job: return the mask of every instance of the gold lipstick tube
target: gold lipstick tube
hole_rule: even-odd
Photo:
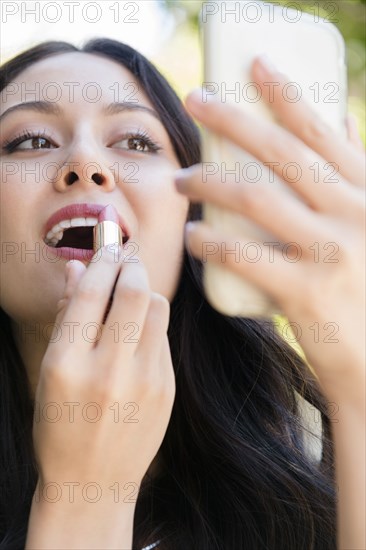
[[[121,227],[117,224],[115,222],[106,220],[99,223],[94,226],[93,235],[93,249],[96,253],[101,247],[113,244],[123,245],[123,233]]]

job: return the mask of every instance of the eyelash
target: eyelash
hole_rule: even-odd
[[[135,132],[127,132],[116,142],[125,140],[134,139],[141,140],[145,142],[149,149],[149,151],[142,153],[146,153],[148,152],[152,153],[156,153],[162,149],[162,148],[157,142],[153,141],[149,135],[145,130],[140,129]],[[137,151],[140,152],[142,151]]]
[[[9,154],[17,151],[16,147],[24,141],[34,138],[43,138],[52,143],[52,140],[46,135],[45,131],[41,132],[35,132],[28,130],[26,130],[13,139],[6,141],[3,145],[3,149]],[[131,139],[135,139],[140,140],[145,142],[145,144],[149,149],[149,151],[137,151],[144,153],[156,153],[163,148],[157,143],[153,141],[145,130],[139,130],[136,132],[128,132],[121,137],[117,142]],[[40,149],[33,149],[24,149],[24,151],[29,151],[42,150]]]
[[[16,150],[16,146],[28,139],[35,138],[43,138],[51,141],[44,132],[34,132],[26,130],[12,140],[5,141],[3,145],[3,149],[9,154],[10,154]]]

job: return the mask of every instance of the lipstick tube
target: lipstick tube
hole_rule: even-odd
[[[118,244],[116,245],[123,246],[123,231],[118,223],[118,214],[112,205],[107,205],[100,213],[98,217],[98,223],[94,226],[93,233],[93,248],[95,253],[104,246],[113,245]],[[115,286],[117,282],[117,278],[116,280],[104,314],[102,324],[104,325],[112,305]]]
[[[123,234],[121,228],[118,224],[114,222],[109,220],[105,220],[100,222],[94,226],[93,235],[93,249],[95,253],[101,248],[108,245],[115,244],[122,246],[123,242]]]

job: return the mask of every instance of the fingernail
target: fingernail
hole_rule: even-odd
[[[188,221],[185,225],[185,232],[188,233],[192,232],[196,226],[196,222],[190,221]]]
[[[195,88],[195,89],[191,91],[188,95],[186,99],[186,101],[189,100],[189,102],[192,102],[196,104],[201,104],[203,101],[204,96],[204,92],[203,88]]]
[[[186,98],[185,100],[185,104],[189,111],[193,114],[198,114],[200,111],[201,107],[204,102],[204,98],[203,96],[204,92],[202,88],[197,88],[190,92],[189,94]]]
[[[187,185],[188,169],[180,169],[175,172],[174,177],[174,182],[175,186],[178,191],[183,191],[186,189]]]
[[[278,69],[274,63],[265,52],[264,54],[260,54],[258,58],[262,67],[266,70],[265,71],[271,74],[278,72],[279,72]]]

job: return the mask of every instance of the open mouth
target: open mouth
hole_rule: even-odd
[[[47,234],[44,240],[45,244],[55,249],[65,249],[87,251],[93,254],[93,233],[94,227],[98,222],[98,218],[76,218],[74,219],[64,220],[55,225]],[[123,237],[123,245],[127,242],[129,236],[125,235]]]
[[[63,232],[62,238],[56,243],[55,248],[67,247],[72,248],[89,250],[93,249],[93,227],[87,227],[75,227],[67,229]]]

